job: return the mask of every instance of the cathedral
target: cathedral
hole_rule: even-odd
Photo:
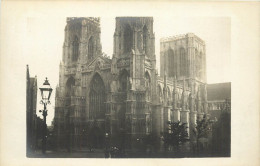
[[[187,123],[189,137],[193,138],[191,130],[195,127],[197,119],[201,119],[204,115],[208,115],[207,108],[206,60],[205,42],[195,35],[191,33],[183,35],[164,38],[160,39],[160,75],[156,67],[155,42],[155,35],[153,29],[153,17],[116,17],[112,59],[102,53],[102,47],[100,39],[101,30],[100,25],[100,18],[88,17],[84,17],[76,18],[72,17],[67,19],[62,58],[59,69],[59,83],[56,89],[54,127],[54,132],[58,148],[68,147],[74,149],[90,145],[96,148],[103,148],[106,144],[107,137],[111,146],[118,143],[123,140],[124,148],[132,148],[136,146],[138,142],[147,135],[154,133],[160,138],[164,132],[168,131],[168,121]]]

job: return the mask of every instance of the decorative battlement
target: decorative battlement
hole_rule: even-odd
[[[184,34],[180,35],[178,35],[166,37],[160,39],[160,42],[169,42],[181,39],[186,38],[186,35]]]
[[[84,24],[88,23],[92,23],[100,25],[100,18],[98,17],[67,17],[67,23],[74,22],[82,22],[83,24],[86,23]]]
[[[138,20],[142,20],[147,19],[153,20],[153,17],[116,17],[116,20],[120,19],[121,20],[128,20],[126,21],[132,20],[136,20],[134,21]]]
[[[188,34],[183,34],[179,35],[171,36],[163,38],[160,39],[160,40],[161,43],[166,42],[170,42],[183,39],[190,37],[194,37],[195,38],[200,42],[203,44],[205,44],[205,42],[200,38],[199,37],[192,33],[186,33]]]

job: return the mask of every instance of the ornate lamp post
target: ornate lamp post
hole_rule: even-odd
[[[43,133],[42,146],[42,150],[43,154],[45,154],[46,148],[47,131],[47,126],[46,121],[47,111],[49,111],[45,108],[47,108],[47,104],[50,104],[50,100],[49,100],[53,89],[51,87],[48,81],[47,76],[46,79],[41,88],[39,88],[41,92],[42,101],[41,99],[40,103],[44,105],[44,109],[39,111],[40,112],[42,112],[44,122]]]

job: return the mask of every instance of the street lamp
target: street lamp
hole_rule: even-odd
[[[50,99],[51,94],[53,89],[51,87],[48,81],[47,76],[46,79],[41,88],[39,88],[41,92],[42,101],[41,99],[40,104],[43,104],[44,105],[44,109],[39,111],[40,112],[42,112],[44,122],[43,133],[42,146],[42,150],[43,154],[45,154],[46,148],[47,131],[46,117],[47,115],[47,104],[51,104],[49,99]]]

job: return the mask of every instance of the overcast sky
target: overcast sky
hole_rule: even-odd
[[[207,71],[207,83],[230,82],[230,34],[230,19],[227,17],[169,17],[171,18],[163,17],[154,17],[155,47],[155,51],[157,58],[157,67],[159,71],[159,44],[160,38],[165,37],[189,33],[190,32],[198,36],[205,41],[206,45]],[[42,18],[27,18],[26,36],[26,40],[23,47],[23,51],[25,54],[25,60],[29,65],[31,77],[37,74],[38,82],[38,86],[41,86],[45,77],[49,78],[51,86],[55,88],[58,83],[59,70],[59,66],[62,56],[62,47],[64,39],[64,28],[66,24],[66,18],[44,17]],[[101,17],[101,39],[103,52],[105,52],[108,56],[112,57],[113,51],[113,35],[115,28],[115,17]],[[54,112],[53,109],[54,105],[55,93],[52,94],[52,103],[47,120],[49,125],[52,120]],[[41,109],[42,105],[38,104],[38,108]],[[40,97],[38,92],[38,94],[38,100]]]

